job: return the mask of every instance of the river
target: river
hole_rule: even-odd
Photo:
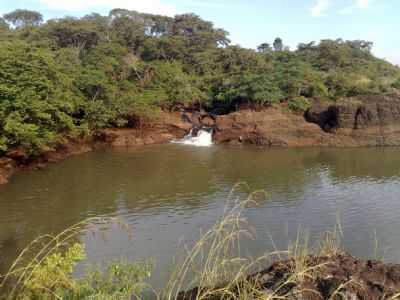
[[[221,216],[227,197],[237,182],[247,182],[250,190],[265,190],[269,195],[259,201],[258,206],[246,209],[245,215],[257,232],[257,239],[244,245],[249,254],[256,256],[271,248],[271,236],[277,248],[286,249],[289,240],[294,239],[299,229],[308,233],[312,242],[318,239],[322,233],[333,228],[339,218],[344,235],[342,245],[354,255],[362,257],[384,256],[387,262],[400,262],[400,240],[397,235],[400,230],[400,148],[366,148],[350,149],[316,148],[270,149],[247,146],[243,147],[216,146],[206,147],[196,147],[170,144],[144,147],[120,151],[104,150],[77,156],[39,171],[29,171],[19,172],[8,185],[0,186],[0,271],[4,271],[24,246],[40,234],[58,232],[66,227],[90,217],[101,216],[118,217],[132,228],[131,236],[117,226],[111,226],[102,237],[82,233],[80,237],[85,244],[88,254],[87,262],[99,264],[109,260],[126,259],[134,261],[152,258],[156,264],[152,284],[159,289],[164,285],[174,265],[174,259],[182,249],[182,245],[197,239],[201,229],[207,229]],[[235,195],[246,197],[242,187]]]

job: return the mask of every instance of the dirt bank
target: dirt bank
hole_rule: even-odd
[[[294,260],[276,262],[267,269],[263,271],[248,277],[247,281],[252,283],[251,286],[255,286],[260,293],[265,295],[265,299],[289,299],[326,300],[330,299],[369,300],[400,299],[400,296],[396,298],[396,294],[400,292],[400,265],[389,264],[385,264],[379,261],[358,259],[346,253],[339,253],[332,256],[308,256],[306,260],[306,264],[308,271],[302,276],[293,276],[296,269]],[[179,300],[194,300],[199,290],[195,289],[181,294]],[[206,297],[203,299],[234,299],[228,296],[226,297]],[[272,294],[274,297],[270,298]]]

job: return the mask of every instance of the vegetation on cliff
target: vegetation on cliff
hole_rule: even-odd
[[[30,154],[37,154],[52,147],[66,136],[86,135],[95,130],[106,127],[136,126],[144,120],[155,118],[160,109],[174,109],[184,106],[200,107],[216,113],[226,113],[234,110],[243,103],[258,105],[278,103],[288,103],[289,108],[295,110],[305,110],[314,97],[335,100],[341,97],[381,93],[400,86],[400,69],[383,60],[374,57],[371,53],[372,43],[365,41],[323,40],[318,43],[299,44],[297,50],[290,50],[279,37],[272,44],[262,43],[257,50],[246,49],[230,43],[227,32],[193,14],[187,14],[170,17],[140,13],[123,9],[113,9],[107,17],[95,13],[79,18],[68,17],[44,21],[41,13],[24,10],[18,10],[4,15],[0,20],[0,151],[4,153],[13,148],[20,147]]]

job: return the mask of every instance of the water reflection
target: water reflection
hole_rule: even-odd
[[[344,245],[356,255],[367,256],[373,254],[375,230],[382,246],[391,248],[386,258],[392,261],[400,261],[400,242],[396,235],[400,228],[400,220],[397,215],[400,210],[399,200],[400,150],[395,148],[331,149],[265,149],[253,147],[223,147],[197,148],[173,145],[140,148],[129,151],[104,151],[82,155],[52,166],[44,170],[19,173],[9,185],[0,187],[0,268],[7,266],[20,250],[39,234],[59,231],[70,225],[93,216],[118,216],[134,227],[132,240],[117,228],[110,228],[107,241],[89,236],[82,236],[89,251],[89,261],[97,262],[116,257],[135,259],[154,257],[157,261],[156,284],[162,285],[173,263],[172,259],[179,248],[177,242],[184,236],[187,241],[198,238],[200,228],[210,227],[221,214],[228,194],[237,182],[246,181],[252,190],[265,189],[269,195],[257,208],[249,208],[246,213],[258,233],[258,240],[245,246],[250,254],[257,255],[270,246],[268,232],[279,247],[286,247],[288,239],[293,239],[301,225],[315,240],[322,232],[332,228],[339,212],[345,234]]]

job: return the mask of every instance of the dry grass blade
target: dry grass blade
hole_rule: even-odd
[[[202,299],[207,298],[216,293],[221,294],[223,292],[217,287],[230,281],[230,286],[234,286],[238,281],[244,277],[248,268],[251,263],[248,259],[240,257],[240,241],[243,237],[254,238],[254,234],[246,220],[242,215],[244,207],[256,204],[255,200],[259,194],[265,192],[255,192],[243,201],[238,198],[234,199],[230,196],[225,208],[224,213],[220,221],[207,232],[203,234],[200,240],[188,251],[185,259],[173,273],[167,285],[164,295],[164,299],[176,299],[180,291],[189,286],[198,286],[196,299]],[[229,288],[224,288],[224,293],[229,293]],[[236,188],[240,187],[243,184],[237,184]],[[188,277],[193,277],[192,281]]]

